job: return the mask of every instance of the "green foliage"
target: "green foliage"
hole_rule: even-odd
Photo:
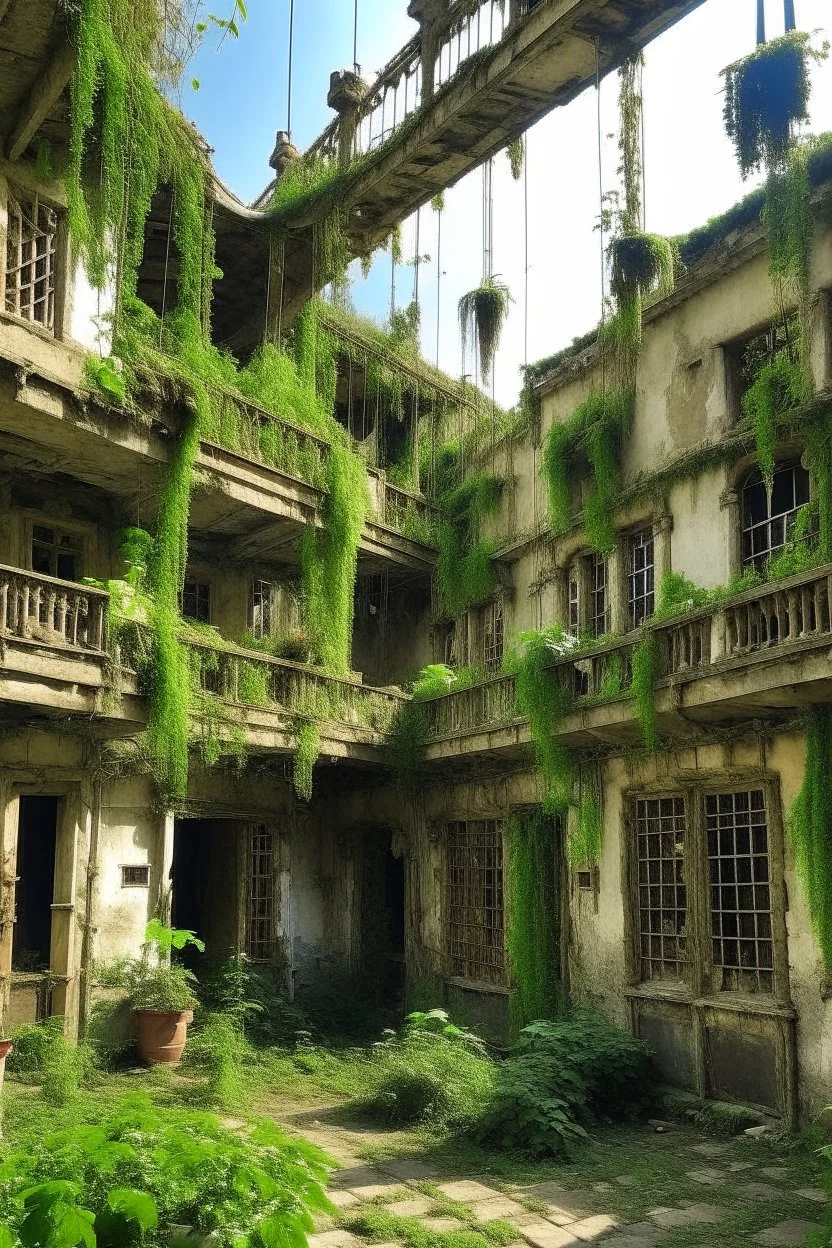
[[[455,1027],[441,1009],[409,1015],[400,1033],[388,1033],[384,1041],[375,1048],[373,1090],[361,1105],[367,1114],[380,1121],[405,1125],[424,1123],[452,1130],[461,1130],[472,1125],[480,1113],[493,1085],[495,1065],[485,1054],[482,1042],[471,1033]]]
[[[262,1123],[245,1136],[222,1127],[208,1115],[155,1110],[138,1097],[98,1125],[80,1125],[36,1139],[25,1152],[10,1152],[0,1167],[0,1224],[11,1233],[10,1243],[25,1248],[122,1248],[130,1243],[162,1248],[173,1242],[177,1227],[190,1226],[200,1240],[208,1236],[218,1248],[285,1248],[286,1243],[302,1247],[312,1227],[311,1213],[330,1209],[322,1187],[327,1175],[324,1156],[300,1139],[289,1141],[271,1124]]]
[[[548,489],[550,521],[556,533],[563,533],[573,521],[572,484],[585,463],[593,474],[593,487],[584,508],[584,523],[587,535],[594,548],[600,551],[610,551],[615,543],[613,516],[620,489],[619,457],[623,439],[630,427],[633,411],[632,399],[625,392],[593,392],[566,421],[553,423],[547,435],[542,458],[542,470]]]
[[[656,641],[653,633],[648,632],[635,648],[632,659],[632,679],[631,690],[634,701],[634,715],[640,726],[645,747],[651,751],[656,749],[658,742],[655,707],[655,684],[658,658]]]
[[[182,965],[169,961],[172,952],[192,947],[204,953],[204,943],[188,930],[171,928],[157,919],[152,919],[147,925],[142,953],[139,958],[126,959],[122,965],[122,972],[132,1008],[140,1010],[179,1012],[194,1008],[197,1003],[195,992],[196,976]]]
[[[769,362],[762,365],[755,379],[742,398],[742,411],[754,430],[756,452],[763,477],[770,485],[774,474],[776,449],[779,441],[777,417],[798,405],[806,396],[805,371],[801,364],[791,352],[777,353]]]
[[[654,234],[638,232],[619,236],[611,241],[610,248],[611,276],[611,291],[620,308],[633,299],[642,299],[653,292],[663,297],[671,293],[675,284],[675,268],[676,260],[673,245],[667,238]]]
[[[788,830],[794,849],[796,863],[809,903],[813,927],[826,970],[832,973],[832,881],[829,874],[832,861],[832,787],[828,781],[832,770],[832,708],[824,705],[811,709],[806,734],[806,756],[803,786],[792,806],[788,821]]]
[[[789,158],[795,127],[808,121],[811,91],[810,62],[824,60],[828,49],[813,50],[810,34],[793,31],[759,46],[747,57],[727,67],[723,72],[725,83],[724,121],[727,134],[732,141],[743,178],[762,168],[769,171],[785,165]]]
[[[246,1054],[245,1034],[237,1019],[226,1014],[200,1015],[199,1026],[189,1038],[186,1054],[186,1066],[202,1073],[206,1078],[205,1096],[208,1103],[227,1111],[238,1108],[245,1102],[245,1078],[244,1061]]]
[[[56,1016],[48,1018],[36,1025],[25,1025],[15,1028],[11,1034],[14,1047],[6,1060],[6,1069],[8,1073],[13,1074],[27,1081],[38,1081],[42,1075],[45,1068],[51,1051],[54,1047],[58,1038],[63,1038],[64,1019]]]
[[[568,840],[568,851],[570,862],[576,867],[597,866],[600,862],[603,838],[603,823],[599,799],[593,787],[587,788],[582,788],[575,818],[574,829]]]
[[[338,674],[350,669],[355,585],[359,544],[369,506],[369,495],[365,468],[359,457],[346,448],[334,446],[327,459],[326,470],[327,493],[323,509],[321,529],[308,528],[301,539],[300,549],[305,601],[306,618],[316,658],[327,669]]]
[[[665,569],[660,580],[656,601],[656,608],[652,619],[657,620],[666,619],[686,611],[710,605],[715,600],[715,591],[704,589],[696,585],[682,573]]]
[[[559,839],[557,821],[538,810],[515,813],[506,823],[505,832],[508,851],[508,892],[506,946],[514,989],[511,1001],[512,1024],[517,1029],[537,1019],[556,1017],[563,1005],[563,991],[559,972],[560,962],[559,941],[562,903],[559,879]]]
[[[293,784],[296,795],[301,800],[307,802],[311,800],[313,789],[313,771],[321,751],[320,733],[317,725],[309,721],[300,724],[297,730],[297,741],[293,764]]]
[[[374,1244],[397,1242],[408,1248],[486,1248],[510,1245],[517,1237],[517,1232],[510,1223],[500,1220],[479,1223],[472,1217],[466,1219],[466,1225],[459,1230],[439,1231],[426,1226],[424,1219],[411,1216],[394,1215],[382,1206],[364,1206],[359,1212],[347,1214],[342,1220],[342,1225],[353,1234],[360,1236]],[[456,1203],[448,1203],[455,1213],[463,1212]]]
[[[489,378],[493,361],[497,351],[512,298],[508,286],[496,277],[489,277],[477,288],[463,296],[459,301],[458,310],[463,356],[465,356],[468,341],[472,342],[479,356],[480,375],[484,382]]]
[[[483,602],[492,596],[496,587],[496,580],[491,560],[495,543],[478,538],[482,520],[498,511],[504,482],[491,474],[481,473],[472,475],[460,485],[444,494],[441,500],[442,515],[437,534],[439,553],[437,565],[437,609],[441,618],[455,619],[470,607]]]
[[[85,378],[91,389],[97,389],[110,401],[120,405],[125,402],[127,394],[126,383],[122,373],[118,371],[117,364],[112,358],[103,359],[93,356],[88,356],[85,362]]]
[[[638,1116],[652,1101],[650,1055],[646,1046],[596,1015],[580,1014],[554,1022],[538,1021],[523,1029],[511,1057],[500,1066],[494,1095],[477,1133],[483,1143],[537,1155],[570,1155],[576,1144],[586,1138],[587,1127],[598,1121],[620,1121]]]
[[[572,693],[559,678],[554,663],[574,649],[577,641],[564,633],[562,626],[556,625],[548,630],[538,633],[523,633],[519,638],[523,651],[515,660],[515,693],[517,714],[528,718],[535,756],[543,787],[543,809],[547,814],[563,813],[571,803],[574,783],[574,769],[570,753],[557,737],[561,726],[573,703]]]
[[[511,171],[512,178],[516,182],[520,180],[523,175],[526,153],[524,136],[510,142],[506,149]]]

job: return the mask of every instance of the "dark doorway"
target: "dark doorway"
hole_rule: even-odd
[[[172,919],[174,927],[193,931],[206,943],[206,956],[211,959],[223,959],[238,946],[238,873],[239,823],[233,820],[177,819],[175,823],[172,871]],[[201,954],[189,947],[183,959],[198,970]]]
[[[393,856],[390,834],[368,833],[364,843],[361,928],[362,970],[368,982],[368,989],[380,1005],[391,1006],[403,1005],[405,980],[405,920],[406,870],[404,858]]]
[[[41,972],[49,970],[51,950],[52,912],[54,893],[58,808],[58,797],[22,796],[20,800],[17,847],[17,881],[15,891],[15,919],[12,954],[12,969],[17,972]]]

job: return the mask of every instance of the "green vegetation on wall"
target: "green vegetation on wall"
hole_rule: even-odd
[[[556,1017],[564,1004],[560,970],[560,928],[562,903],[560,885],[560,840],[557,820],[536,809],[515,812],[506,823],[505,835],[508,853],[506,946],[514,990],[511,1001],[512,1025],[516,1032],[533,1020]]]
[[[442,517],[439,523],[437,537],[439,556],[436,573],[438,614],[441,618],[455,619],[471,606],[484,602],[494,594],[497,584],[492,558],[496,543],[479,536],[481,522],[497,510],[503,490],[503,480],[491,474],[479,473],[471,476],[460,485],[441,496]]]
[[[632,691],[635,717],[640,726],[645,747],[650,750],[655,750],[658,742],[655,707],[655,694],[654,690],[657,671],[657,644],[653,632],[648,632],[635,648],[632,659]]]
[[[314,767],[320,754],[321,744],[318,726],[309,720],[298,725],[297,732],[297,742],[293,765],[293,784],[296,795],[302,801],[309,802],[312,796]]]
[[[560,679],[554,662],[575,647],[559,624],[550,629],[539,633],[522,633],[518,639],[523,650],[514,663],[517,714],[528,718],[535,756],[543,787],[542,809],[548,814],[563,814],[572,802],[575,773],[572,757],[558,737],[563,720],[572,706],[573,696]]]
[[[829,778],[832,773],[832,707],[819,706],[812,709],[807,726],[805,771],[803,786],[791,809],[788,824],[798,870],[808,898],[814,932],[821,950],[825,969],[832,973],[832,788]]]

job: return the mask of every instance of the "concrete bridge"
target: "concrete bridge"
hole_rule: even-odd
[[[351,72],[332,74],[329,102],[339,115],[306,153],[334,169],[330,188],[282,210],[279,221],[293,232],[284,281],[286,313],[309,294],[310,242],[303,234],[336,206],[340,206],[355,255],[368,254],[403,220],[520,136],[555,107],[569,103],[588,86],[696,8],[704,0],[506,0],[502,7],[498,0],[411,0],[408,12],[420,22],[420,33],[393,58],[370,87]],[[279,143],[273,161],[279,174],[290,151]]]

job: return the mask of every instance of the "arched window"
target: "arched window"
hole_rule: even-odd
[[[768,558],[785,547],[789,539],[797,512],[809,502],[809,475],[798,460],[778,467],[774,474],[770,497],[761,473],[757,470],[748,475],[743,485],[742,496],[743,504],[742,559],[744,567],[762,567]]]

